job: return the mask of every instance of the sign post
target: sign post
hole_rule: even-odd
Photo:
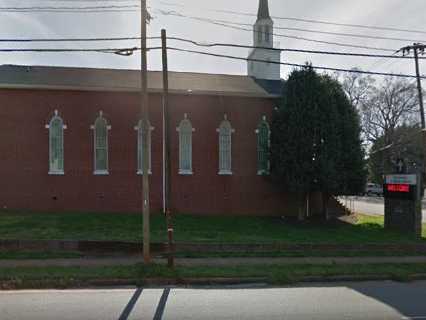
[[[413,234],[417,237],[421,237],[422,220],[421,199],[421,178],[419,174],[395,174],[391,175],[386,175],[384,187],[385,207],[385,228]],[[399,164],[399,168],[401,168],[401,164]],[[396,170],[400,172],[402,170]]]

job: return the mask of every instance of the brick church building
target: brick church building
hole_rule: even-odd
[[[143,149],[139,115],[140,105],[139,89],[140,81],[139,71],[104,69],[5,65],[0,67],[0,207],[4,209],[21,209],[41,211],[134,212],[141,210],[142,168],[141,153]],[[280,64],[248,62],[248,76],[169,72],[170,99],[169,129],[171,133],[171,203],[175,212],[199,214],[284,215],[297,214],[296,204],[293,196],[276,189],[268,180],[269,166],[267,155],[269,144],[269,125],[272,113],[281,95]],[[162,72],[149,72],[148,77],[151,128],[150,193],[152,212],[161,212],[163,207],[163,149]],[[257,20],[254,26],[254,45],[261,47],[273,47],[273,22],[269,15],[267,0],[261,0]],[[250,58],[269,61],[280,61],[280,52],[254,48],[250,54]]]

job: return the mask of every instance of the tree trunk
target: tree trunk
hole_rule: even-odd
[[[306,195],[306,217],[309,218],[310,218],[310,210],[311,212],[310,203],[310,193],[309,191]]]
[[[298,196],[298,220],[300,221],[304,221],[305,219],[305,201],[306,197],[305,194],[307,193],[300,193]]]
[[[325,192],[322,192],[322,202],[323,216],[326,221],[330,220],[330,217],[328,208],[329,194]]]

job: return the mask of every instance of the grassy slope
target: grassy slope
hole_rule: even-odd
[[[175,241],[206,242],[250,243],[286,242],[293,243],[371,243],[412,242],[414,238],[396,233],[383,230],[383,218],[377,217],[361,216],[358,225],[344,224],[334,225],[300,224],[296,225],[285,223],[278,218],[238,217],[210,217],[178,215],[175,219]],[[126,214],[95,214],[91,213],[59,214],[34,214],[0,213],[0,239],[61,239],[141,241],[142,219],[140,215]],[[164,216],[156,215],[151,218],[151,238],[153,242],[166,241],[166,228]],[[426,241],[426,225],[423,229],[423,241]]]

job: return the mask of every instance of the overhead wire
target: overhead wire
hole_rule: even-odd
[[[172,47],[168,47],[169,50],[204,55],[232,59],[245,61],[249,61],[265,63],[274,64],[297,67],[310,67],[314,69],[329,71],[353,73],[361,74],[365,74],[385,76],[399,77],[408,78],[416,78],[416,76],[414,75],[401,74],[366,71],[361,70],[357,69],[347,69],[317,66],[303,64],[299,64],[282,62],[272,61],[259,59],[247,58],[230,55],[220,54],[213,53],[187,49]],[[421,77],[422,79],[426,79],[426,77]]]
[[[103,9],[121,9],[140,8],[140,5],[98,5],[96,6],[41,6],[19,7],[14,7],[10,6],[6,7],[4,6],[0,6],[0,11],[15,10],[31,11],[34,10],[80,10]]]
[[[395,49],[375,47],[363,45],[350,44],[346,43],[327,41],[320,40],[314,39],[298,36],[284,34],[274,33],[269,33],[272,35],[277,37],[294,39],[304,41],[317,43],[337,46],[373,50],[380,51],[395,52]],[[195,20],[212,24],[228,28],[237,30],[241,30],[249,32],[253,32],[253,30],[229,24],[218,22],[213,19],[184,15],[179,13],[174,12],[168,12],[163,10],[159,10],[160,14],[165,15],[173,16]]]
[[[100,2],[114,2],[118,3],[131,2],[140,2],[140,0],[19,0],[20,2],[25,1],[35,2],[33,1],[42,2],[66,2],[70,3],[79,2],[93,3]],[[7,2],[11,0],[1,0]]]
[[[396,56],[396,51],[393,55],[373,54],[363,53],[341,52],[332,51],[310,50],[301,49],[283,48],[275,48],[260,46],[256,46],[237,44],[229,43],[207,42],[201,42],[189,39],[178,37],[171,36],[166,39],[170,40],[174,40],[189,43],[197,46],[204,47],[230,47],[234,48],[257,49],[285,52],[295,52],[302,53],[319,54],[330,55],[349,56],[358,57],[377,58],[400,59],[411,59],[414,57],[408,56]],[[426,57],[418,57],[421,59],[426,59]]]
[[[0,13],[91,13],[114,12],[135,12],[135,13],[140,11],[140,5],[132,5],[105,5],[83,6],[29,6],[25,7],[11,6],[0,6]]]
[[[272,19],[281,20],[287,20],[294,21],[311,23],[329,25],[357,28],[369,29],[389,31],[393,31],[413,33],[426,34],[426,31],[421,30],[407,29],[398,28],[392,27],[385,27],[366,25],[356,24],[340,23],[320,20],[308,19],[289,17],[271,16]],[[220,10],[220,12],[224,12],[232,14],[239,14],[241,13],[225,10]],[[255,16],[254,14],[250,14],[251,16]]]
[[[309,67],[320,70],[352,73],[399,77],[408,78],[416,78],[415,75],[388,73],[365,71],[357,69],[348,69],[319,66],[272,61],[260,59],[246,58],[237,56],[220,54],[186,49],[173,47],[167,47],[168,50],[196,54],[211,56],[236,60],[249,61],[283,65],[297,67]],[[0,48],[0,53],[15,52],[50,52],[54,53],[63,52],[89,52],[110,53],[128,56],[132,54],[136,51],[140,51],[142,49],[138,47],[132,47],[130,48]],[[160,47],[151,47],[146,50],[158,50],[163,49]],[[426,79],[426,76],[421,76],[422,79]]]
[[[135,40],[139,40],[142,38],[139,36],[134,36],[130,37],[111,37],[79,38],[23,38],[0,38],[0,42],[18,42],[16,43],[22,42],[26,43],[27,42],[91,42],[114,41],[120,41]],[[162,38],[158,36],[153,36],[151,37],[146,37],[147,40],[157,40]]]
[[[279,16],[274,15],[270,18],[277,20],[281,20],[294,21],[315,24],[331,25],[335,26],[366,29],[376,30],[393,31],[411,33],[426,34],[426,30],[410,29],[406,28],[402,28],[383,26],[377,26],[357,24],[344,23],[332,21],[311,19],[293,17]],[[214,9],[208,8],[203,8],[197,7],[201,10],[205,12],[206,11],[215,12],[241,16],[257,17],[257,14],[245,12],[241,12],[232,10]],[[158,1],[163,5],[185,8],[185,5],[175,2]],[[192,5],[191,8],[195,8]]]
[[[109,53],[121,55],[128,56],[132,54],[136,51],[141,51],[141,47],[130,47],[128,48],[0,48],[0,53],[17,52],[23,52],[21,53],[30,52],[56,53],[77,52],[88,52]],[[148,47],[147,49],[148,51],[153,50],[159,50],[163,47]]]
[[[179,41],[202,47],[227,47],[234,48],[257,49],[285,52],[291,52],[315,54],[329,55],[348,56],[358,57],[375,58],[402,59],[412,59],[413,57],[405,55],[406,56],[397,56],[395,51],[395,53],[391,55],[362,53],[344,52],[331,51],[313,50],[286,48],[276,48],[229,43],[211,42],[202,42],[180,37],[170,36],[167,40]],[[128,36],[126,37],[106,37],[84,38],[79,37],[71,38],[0,38],[0,43],[5,42],[19,43],[44,42],[92,42],[115,41],[141,40],[141,37],[135,36]],[[158,40],[162,37],[153,36],[145,38],[149,40]],[[419,57],[419,59],[426,60],[426,57]]]
[[[281,30],[299,31],[302,32],[315,33],[329,35],[349,37],[361,38],[377,40],[388,40],[392,41],[413,42],[426,42],[425,40],[416,39],[412,39],[392,37],[379,36],[358,34],[353,33],[331,32],[326,31],[316,30],[301,28],[288,27],[276,26],[274,24],[274,29]],[[229,20],[204,18],[216,22],[223,23],[233,25],[249,27],[253,27],[253,24],[238,22],[231,21]],[[198,18],[203,19],[203,17],[191,16],[185,15],[183,16],[194,18]],[[181,14],[178,13],[174,11],[174,13]]]

